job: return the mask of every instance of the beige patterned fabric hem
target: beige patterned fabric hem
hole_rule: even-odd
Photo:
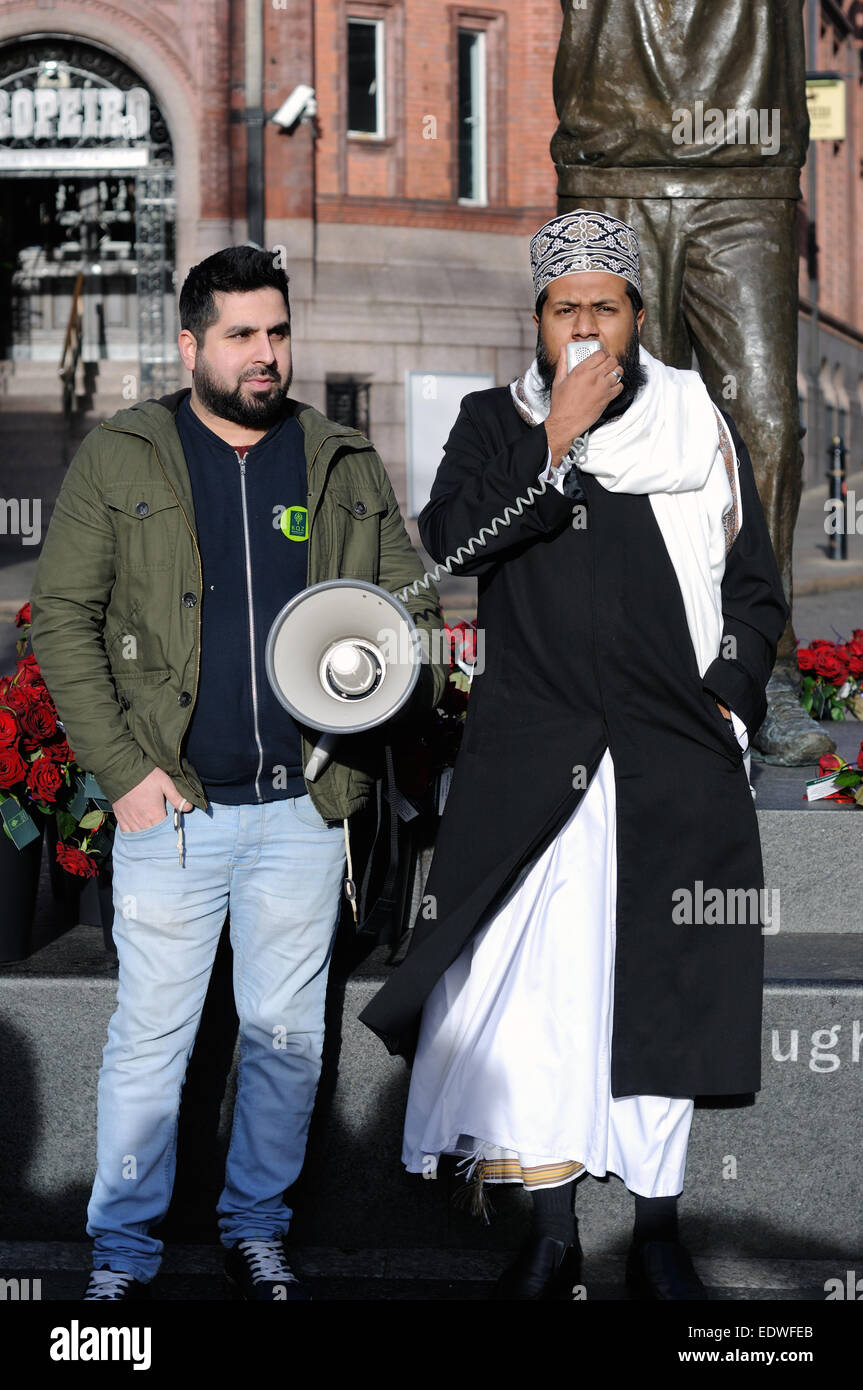
[[[516,1157],[505,1159],[479,1159],[473,1176],[481,1183],[502,1183],[521,1182],[527,1190],[561,1185],[571,1180],[585,1169],[581,1162],[571,1161],[563,1161],[524,1168]]]
[[[725,422],[714,404],[718,427],[720,448],[732,496],[732,507],[723,517],[723,524],[725,535],[725,552],[727,556],[740,529],[740,522],[738,504],[738,488],[735,465],[731,442],[728,436]]]

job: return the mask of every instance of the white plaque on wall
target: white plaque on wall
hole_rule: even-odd
[[[444,446],[458,414],[461,400],[468,393],[493,387],[496,383],[492,374],[443,372],[406,371],[406,441],[408,504],[408,516],[416,517],[428,501],[434,479],[443,455]]]

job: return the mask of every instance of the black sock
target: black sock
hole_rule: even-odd
[[[635,1223],[632,1242],[639,1245],[651,1240],[672,1241],[678,1240],[677,1208],[678,1196],[649,1198],[635,1194]]]
[[[546,1236],[563,1242],[568,1245],[574,1243],[576,1226],[574,1212],[576,1179],[556,1187],[537,1189],[532,1192],[533,1208],[532,1235],[539,1237]]]

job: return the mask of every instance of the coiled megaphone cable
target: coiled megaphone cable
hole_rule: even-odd
[[[479,533],[442,562],[435,566],[434,571],[425,573],[423,577],[399,592],[398,596],[402,602],[406,602],[406,595],[418,596],[420,587],[428,588],[431,583],[436,583],[443,572],[451,574],[453,565],[460,563],[474,555],[478,546],[487,545],[486,535],[496,537],[500,528],[511,524],[514,517],[522,515],[526,506],[534,505],[535,499],[546,491],[548,484],[541,478],[539,487],[528,486],[527,496],[517,498],[514,504],[505,508],[502,516],[495,517],[488,526],[482,527]]]
[[[539,477],[539,486],[528,485],[527,494],[517,498],[514,504],[506,506],[502,515],[492,519],[488,526],[483,526],[476,537],[472,537],[468,542],[437,565],[433,571],[427,571],[423,577],[398,592],[398,596],[402,602],[406,602],[406,595],[418,596],[420,588],[428,588],[431,583],[436,583],[443,573],[452,573],[452,567],[473,556],[478,546],[485,546],[488,542],[484,537],[491,536],[496,537],[501,527],[511,525],[514,518],[522,515],[526,507],[534,505],[537,498],[548,490],[548,480]],[[572,466],[578,466],[582,461],[587,450],[588,430],[583,435],[576,437],[567,456]]]

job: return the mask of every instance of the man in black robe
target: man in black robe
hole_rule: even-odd
[[[419,526],[425,547],[440,561],[481,535],[460,567],[479,579],[478,624],[486,633],[486,666],[473,682],[465,730],[425,892],[437,912],[418,916],[407,958],[361,1016],[393,1052],[416,1053],[402,1159],[413,1172],[427,1154],[460,1153],[484,1181],[520,1181],[534,1196],[534,1231],[497,1289],[503,1299],[565,1297],[581,1267],[572,1207],[577,1176],[616,1171],[636,1195],[636,1226],[627,1272],[631,1290],[650,1299],[704,1298],[704,1290],[677,1236],[676,1215],[694,1096],[755,1091],[759,1088],[762,973],[761,854],[744,749],[765,714],[765,689],[788,612],[746,448],[728,417],[720,418],[697,375],[664,367],[637,345],[643,314],[636,233],[617,219],[579,209],[542,227],[531,242],[538,335],[537,359],[518,382],[465,397]],[[757,904],[748,914],[698,914],[708,892],[713,902]],[[569,343],[600,346],[568,372]]]

